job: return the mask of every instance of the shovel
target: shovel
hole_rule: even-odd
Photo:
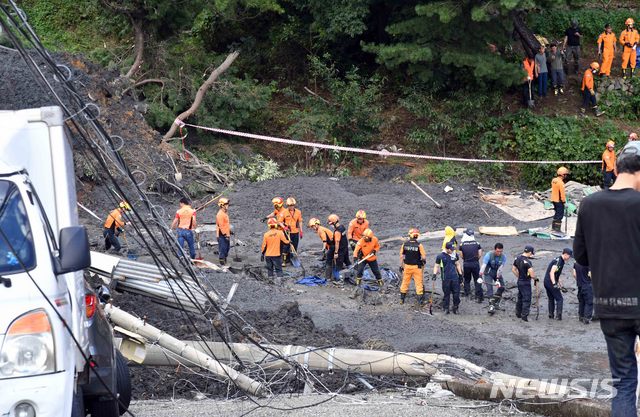
[[[133,260],[137,260],[138,257],[136,251],[129,248],[128,241],[126,235],[126,234],[123,230],[122,235],[126,248],[127,254],[127,258]]]
[[[529,94],[527,102],[527,105],[529,109],[533,109],[535,106],[535,101],[533,100],[532,91],[532,81],[530,80],[528,80],[528,90]]]
[[[300,261],[296,250],[294,246],[290,242],[290,249],[289,258],[293,266],[297,268],[301,268],[302,266],[301,262]],[[285,231],[286,236],[289,241],[291,240],[290,235],[290,233]],[[304,273],[304,269],[303,267],[303,271]]]

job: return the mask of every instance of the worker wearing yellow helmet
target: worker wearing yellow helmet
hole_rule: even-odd
[[[230,235],[232,234],[228,212],[230,202],[228,198],[222,197],[218,200],[219,211],[216,215],[216,234],[218,243],[219,259],[219,264],[225,266],[230,247]]]
[[[636,68],[637,53],[636,49],[640,40],[640,36],[638,32],[634,27],[634,21],[631,17],[625,21],[626,29],[622,31],[619,40],[623,46],[622,63],[622,69],[623,79],[627,79],[627,67],[630,66],[630,77],[634,76],[635,66]]]
[[[299,240],[303,238],[303,219],[301,210],[297,206],[297,202],[295,198],[289,197],[286,201],[287,209],[289,216],[284,220],[288,221],[287,225],[289,229],[290,238],[291,244],[296,252],[298,251]]]
[[[291,223],[291,215],[289,211],[284,207],[285,201],[282,197],[274,197],[272,200],[274,211],[262,219],[263,222],[271,218],[275,218],[279,227],[287,236],[290,232],[289,224]],[[282,244],[282,266],[285,266],[289,259],[290,248],[290,244]]]
[[[551,196],[550,200],[554,207],[555,213],[552,222],[552,231],[561,232],[561,227],[565,209],[566,199],[564,182],[570,171],[565,167],[561,167],[557,169],[557,176],[552,179],[551,186]]]
[[[606,147],[602,155],[602,166],[601,166],[603,178],[603,188],[608,189],[614,182],[617,176],[616,159],[615,148],[615,144],[613,140],[609,140],[606,144]]]
[[[369,228],[369,222],[367,219],[367,213],[363,210],[358,210],[355,215],[355,218],[350,221],[347,232],[347,238],[349,242],[351,249],[354,250],[357,243],[362,237],[362,233]]]
[[[380,245],[377,237],[376,237],[371,229],[366,229],[363,233],[362,237],[357,244],[353,254],[354,262],[357,266],[356,287],[350,298],[354,298],[357,296],[358,288],[360,287],[365,268],[368,265],[377,281],[377,284],[380,289],[383,285],[383,281],[377,261],[377,254],[380,249]]]
[[[118,207],[111,211],[105,220],[103,227],[103,234],[105,247],[105,251],[113,248],[114,251],[119,253],[121,249],[121,245],[118,238],[119,234],[124,232],[124,226],[128,223],[123,220],[123,213],[132,210],[127,201],[121,201],[118,205]]]
[[[420,233],[418,229],[413,228],[408,231],[409,240],[401,245],[400,252],[400,271],[402,275],[402,281],[400,289],[400,303],[404,304],[411,280],[414,280],[415,289],[419,304],[424,304],[423,269],[426,262],[426,252],[422,244],[417,241]]]

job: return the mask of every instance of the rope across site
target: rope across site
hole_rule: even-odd
[[[508,160],[465,158],[427,155],[397,152],[393,152],[386,150],[376,150],[359,148],[335,145],[269,136],[203,126],[186,123],[177,118],[174,122],[178,127],[191,127],[197,129],[233,136],[292,145],[354,153],[376,155],[386,157],[399,157],[404,158],[471,163],[493,163],[516,164],[536,164],[540,165],[557,164],[599,164],[603,161],[595,160],[581,160],[575,161],[553,160],[542,160],[538,161],[526,160]]]

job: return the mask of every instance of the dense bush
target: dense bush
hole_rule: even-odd
[[[636,77],[631,80],[632,91],[614,90],[605,90],[601,96],[600,101],[600,106],[610,115],[624,119],[636,121],[640,119],[640,79]]]

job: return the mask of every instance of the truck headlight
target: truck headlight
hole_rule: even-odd
[[[12,322],[6,334],[0,353],[0,378],[9,378],[35,375],[54,372],[55,368],[55,362],[53,336],[50,321],[46,312],[42,308],[22,315]]]

